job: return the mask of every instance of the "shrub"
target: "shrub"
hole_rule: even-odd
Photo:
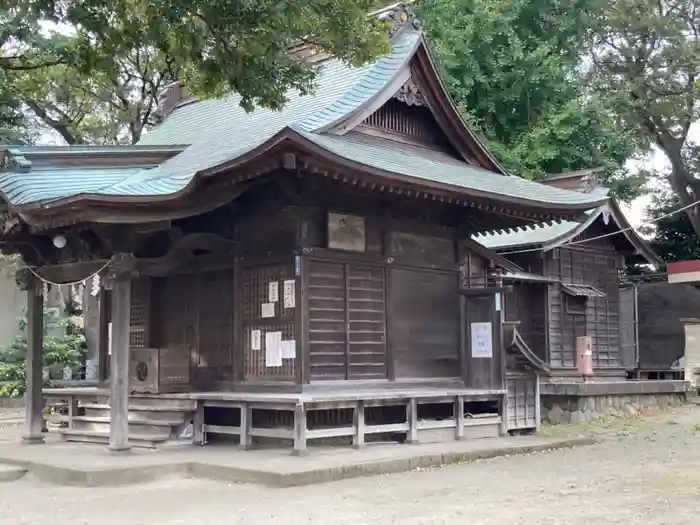
[[[67,367],[74,371],[82,365],[82,357],[86,347],[84,332],[69,319],[61,318],[56,308],[46,308],[44,312],[44,345],[43,368],[58,367],[62,369]],[[26,317],[20,317],[18,321],[18,334],[10,345],[0,347],[0,382],[6,382],[0,389],[0,397],[20,397],[24,395],[26,389],[27,325]],[[51,385],[50,379],[43,380],[47,386]]]

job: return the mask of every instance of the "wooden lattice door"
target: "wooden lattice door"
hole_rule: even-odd
[[[379,267],[311,261],[308,266],[309,284],[309,355],[311,380],[340,380],[379,379],[387,377],[386,355],[385,288],[385,269]]]

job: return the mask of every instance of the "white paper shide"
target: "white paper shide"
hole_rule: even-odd
[[[296,358],[296,340],[285,340],[281,342],[281,353],[283,359],[292,359]]]
[[[269,282],[268,289],[268,301],[271,303],[275,303],[279,301],[279,284],[276,280],[272,282]]]
[[[283,284],[283,302],[284,308],[295,308],[295,280],[285,280]]]
[[[265,361],[266,367],[282,367],[282,333],[278,331],[276,332],[267,332],[265,335]]]
[[[261,317],[264,318],[270,318],[275,317],[275,303],[262,303],[261,308]]]
[[[251,333],[251,349],[254,350],[261,350],[261,330],[252,330]]]
[[[493,358],[492,333],[492,324],[489,322],[473,322],[471,325],[471,354],[472,358]]]

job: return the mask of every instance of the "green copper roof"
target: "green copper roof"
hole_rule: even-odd
[[[15,206],[43,206],[61,199],[85,195],[120,198],[127,197],[148,199],[167,198],[190,187],[198,174],[236,160],[247,153],[261,153],[276,140],[291,140],[314,147],[332,157],[375,170],[381,175],[398,176],[452,189],[464,189],[465,193],[526,201],[543,208],[549,206],[591,208],[602,203],[601,198],[546,186],[512,176],[486,171],[443,153],[375,138],[364,138],[352,133],[342,136],[321,133],[323,129],[346,118],[379,95],[404,71],[422,40],[421,33],[406,27],[393,38],[391,53],[364,67],[352,68],[338,60],[328,60],[320,65],[315,94],[301,97],[298,92],[290,92],[288,104],[280,112],[259,108],[248,114],[239,105],[239,96],[234,94],[222,99],[186,103],[176,109],[155,129],[146,135],[136,147],[106,153],[124,155],[119,159],[126,160],[135,151],[166,151],[169,147],[182,149],[152,168],[131,163],[131,167],[105,168],[90,166],[72,167],[63,162],[62,167],[34,169],[23,164],[14,171],[0,173],[0,192]]]
[[[589,195],[564,190],[539,184],[519,177],[497,174],[468,164],[445,153],[408,145],[388,140],[376,139],[358,134],[350,134],[342,136],[306,133],[302,135],[332,154],[369,167],[413,178],[454,187],[467,189],[484,194],[503,197],[528,200],[533,203],[564,205],[581,205],[597,200]]]
[[[600,186],[587,193],[566,191],[584,196],[603,198],[607,203],[595,209],[586,212],[587,218],[584,222],[564,221],[557,223],[537,225],[534,229],[524,228],[490,234],[480,234],[473,236],[474,240],[486,247],[497,250],[519,247],[544,245],[565,239],[579,230],[585,230],[607,207],[609,189]],[[552,189],[556,188],[544,185],[541,187]]]

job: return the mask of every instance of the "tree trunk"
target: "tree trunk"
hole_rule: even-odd
[[[697,237],[700,238],[700,205],[695,203],[700,200],[700,180],[695,178],[688,168],[686,163],[681,154],[680,148],[675,148],[665,147],[660,144],[671,164],[671,172],[669,176],[669,182],[674,192],[679,198],[682,207],[691,206],[684,210]]]

